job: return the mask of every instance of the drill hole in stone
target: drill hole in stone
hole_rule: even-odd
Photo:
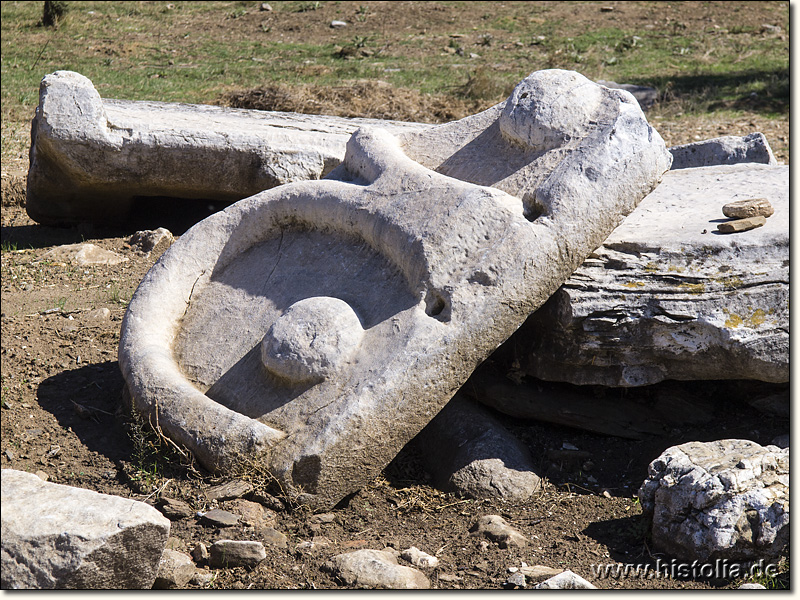
[[[426,314],[441,321],[446,322],[450,321],[450,315],[449,304],[446,298],[438,292],[433,291],[429,291],[426,298]]]

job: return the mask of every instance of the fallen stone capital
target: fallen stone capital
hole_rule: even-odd
[[[398,136],[379,129],[360,129],[350,139],[344,161],[326,179],[284,185],[244,200],[198,223],[170,247],[145,277],[131,301],[122,325],[119,361],[135,409],[192,452],[209,469],[227,471],[255,461],[265,466],[286,492],[304,502],[333,505],[374,477],[442,408],[478,365],[538,308],[658,182],[669,166],[670,154],[629,93],[603,88],[572,71],[538,71],[521,82],[507,102],[465,120]]]

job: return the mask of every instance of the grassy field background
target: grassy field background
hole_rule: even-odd
[[[661,98],[650,117],[691,125],[700,118],[741,124],[750,132],[748,121],[789,122],[789,2],[270,2],[270,10],[258,2],[66,2],[67,12],[56,28],[41,26],[43,2],[2,2],[2,112],[3,160],[21,156],[29,142],[26,130],[38,101],[38,87],[42,76],[59,69],[74,70],[90,78],[104,98],[223,104],[230,93],[278,85],[285,97],[288,89],[328,88],[367,80],[410,95],[408,102],[464,105],[463,110],[419,120],[446,120],[487,106],[504,98],[516,82],[538,68],[576,69],[591,79],[654,86]],[[788,140],[769,139],[778,154]],[[331,28],[332,20],[346,21],[347,27]]]

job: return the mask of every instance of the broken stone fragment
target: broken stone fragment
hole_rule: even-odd
[[[37,258],[35,262],[47,261],[54,262],[63,262],[80,266],[103,265],[114,265],[128,261],[128,258],[102,248],[90,243],[82,243],[80,244],[71,244],[56,247]]]
[[[500,515],[485,515],[477,520],[470,529],[471,535],[476,536],[484,536],[498,544],[500,548],[508,548],[512,546],[523,547],[529,543],[527,538],[509,524]]]
[[[210,500],[224,501],[243,497],[253,490],[253,485],[246,481],[237,479],[210,488],[204,491],[206,497]]]
[[[240,518],[239,516],[227,511],[219,509],[213,509],[202,514],[201,520],[208,525],[220,527],[230,527],[238,524]]]
[[[722,211],[725,216],[730,218],[739,219],[761,216],[767,218],[774,214],[774,209],[767,198],[757,198],[755,199],[741,200],[728,203],[723,206]]]
[[[730,439],[707,443],[692,442],[669,448],[649,465],[648,475],[638,492],[645,518],[652,519],[652,538],[656,549],[680,560],[706,561],[716,559],[743,561],[778,558],[789,542],[789,450],[771,446],[763,447],[749,440]]]
[[[174,237],[170,231],[165,228],[161,227],[155,230],[149,230],[137,231],[129,238],[128,243],[131,247],[137,248],[141,252],[145,254],[149,254],[154,251],[159,252],[166,250],[174,241]]]
[[[532,566],[524,566],[519,569],[520,572],[530,579],[537,580],[552,577],[561,573],[565,570],[549,567],[542,565],[534,565]]]
[[[403,559],[408,561],[416,567],[421,568],[435,568],[439,563],[438,558],[418,549],[414,546],[402,551],[400,555]]]
[[[163,497],[157,502],[157,507],[159,511],[171,520],[179,520],[193,516],[195,513],[194,509],[187,503],[181,500],[167,497]]]
[[[262,543],[258,541],[218,540],[211,545],[209,552],[210,552],[209,563],[212,568],[225,568],[244,567],[253,568],[266,558],[266,551]]]
[[[594,585],[585,579],[569,570],[566,570],[561,573],[552,577],[537,585],[531,589],[597,589]]]
[[[677,169],[736,164],[741,163],[760,163],[776,167],[778,163],[764,135],[758,132],[744,136],[725,136],[691,143],[669,148],[673,158],[672,169]]]
[[[373,478],[442,409],[475,368],[513,332],[657,184],[671,160],[660,136],[649,126],[634,98],[626,92],[604,88],[571,71],[549,70],[534,73],[519,84],[508,101],[465,120],[397,137],[381,129],[360,128],[350,139],[344,161],[323,180],[293,183],[257,194],[203,220],[179,238],[146,275],[130,303],[122,326],[119,360],[135,408],[143,415],[157,416],[162,432],[188,447],[203,465],[219,473],[252,461],[264,466],[292,499],[329,508]]]
[[[415,568],[398,564],[397,558],[393,552],[382,550],[363,549],[348,553],[333,556],[325,568],[332,572],[346,584],[363,588],[396,589],[430,589],[430,581],[422,572]]]
[[[735,233],[748,231],[763,226],[766,222],[766,218],[763,216],[756,216],[732,221],[719,224],[717,228],[721,233]]]
[[[153,586],[170,531],[170,522],[153,507],[142,502],[73,487],[45,482],[33,474],[3,468],[2,475],[2,589],[149,589]]]
[[[158,566],[158,573],[153,586],[154,589],[171,589],[182,588],[191,580],[195,573],[195,565],[191,557],[181,552],[165,548]]]
[[[453,491],[470,498],[499,498],[510,501],[521,502],[527,501],[540,487],[540,479],[536,472],[528,449],[498,422],[490,411],[459,392],[411,443],[419,452],[425,465],[425,470],[431,474],[434,485],[444,491]]]

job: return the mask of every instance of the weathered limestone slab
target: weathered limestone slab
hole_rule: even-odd
[[[153,585],[170,530],[170,522],[154,508],[144,503],[83,489],[45,482],[33,474],[3,468],[2,473],[2,589],[150,589]]]
[[[672,147],[670,149],[673,159],[672,169],[679,169],[743,163],[759,163],[774,166],[778,164],[765,136],[759,132],[743,136],[725,136]]]
[[[40,98],[32,126],[26,209],[31,218],[43,224],[67,224],[77,222],[119,222],[126,217],[136,196],[194,198],[210,200],[235,201],[287,182],[318,179],[340,163],[349,136],[361,125],[379,125],[390,131],[411,131],[427,127],[423,124],[243,110],[203,105],[102,99],[89,79],[72,71],[58,71],[44,77],[40,86]]]
[[[660,184],[514,336],[524,373],[546,380],[613,386],[635,386],[652,384],[667,379],[753,379],[779,383],[789,380],[789,167],[746,164],[669,171]],[[775,211],[762,227],[745,232],[719,235],[714,226],[725,219],[721,208],[729,202],[755,196],[767,198]]]
[[[670,155],[630,94],[604,88],[573,72],[553,70],[534,73],[518,85],[508,102],[468,119],[399,138],[379,129],[361,129],[352,136],[343,163],[324,180],[290,184],[250,197],[202,221],[181,237],[146,275],[129,305],[121,330],[120,365],[136,411],[155,417],[163,432],[188,447],[207,468],[222,470],[259,460],[288,492],[303,501],[332,505],[370,480],[438,413],[475,368],[535,310],[657,183],[669,166]]]
[[[777,558],[789,543],[789,450],[771,446],[764,447],[747,440],[723,440],[709,443],[691,442],[670,448],[650,464],[647,478],[638,492],[644,514],[652,518],[652,538],[656,549],[680,560],[708,561],[718,559],[745,561]]]

